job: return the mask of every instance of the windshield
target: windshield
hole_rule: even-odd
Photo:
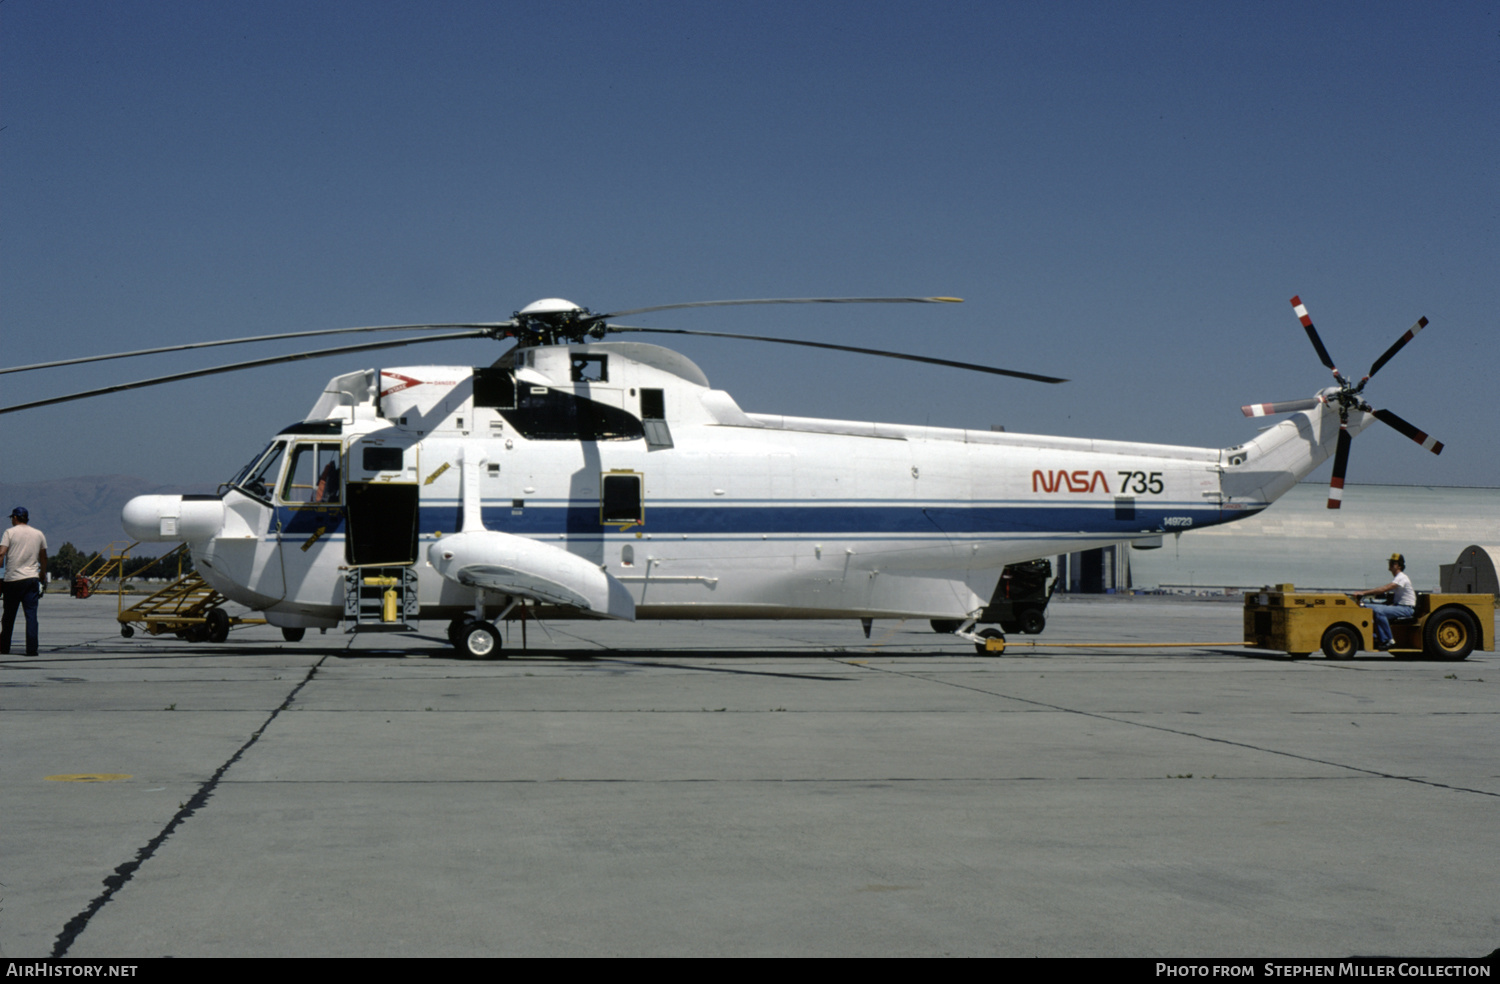
[[[249,462],[236,472],[234,476],[222,485],[226,486],[235,486],[240,484],[246,476],[264,456],[269,446],[251,458]]]
[[[269,499],[271,490],[279,473],[281,459],[285,446],[284,442],[275,441],[251,460],[225,485],[235,487],[263,499]]]

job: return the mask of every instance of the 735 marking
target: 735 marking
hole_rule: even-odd
[[[1161,494],[1164,490],[1161,471],[1148,473],[1137,471],[1118,471],[1121,478],[1120,491],[1141,494]]]

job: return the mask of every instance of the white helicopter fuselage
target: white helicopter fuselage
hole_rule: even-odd
[[[1006,564],[1126,541],[1152,540],[1253,515],[1333,453],[1340,421],[1326,406],[1296,414],[1241,447],[1213,449],[745,413],[684,356],[655,345],[611,342],[516,349],[492,367],[419,366],[352,373],[333,379],[305,422],[285,430],[217,496],[144,496],[125,507],[124,526],[137,540],[188,541],[199,572],[217,590],[285,627],[331,627],[344,619],[346,569],[397,564],[416,570],[421,617],[458,619],[467,612],[497,614],[518,599],[580,618],[967,618],[985,607]],[[1348,426],[1355,433],[1370,419],[1357,413]]]

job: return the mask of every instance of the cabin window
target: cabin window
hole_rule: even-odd
[[[665,420],[665,412],[664,391],[660,389],[648,389],[642,388],[640,394],[641,416],[643,420]]]
[[[282,489],[281,498],[284,502],[296,504],[332,504],[341,502],[340,481],[341,447],[338,442],[311,444],[298,444],[295,448]]]
[[[637,525],[643,523],[642,476],[637,473],[608,473],[601,477],[601,525]]]
[[[365,473],[382,472],[400,472],[403,467],[403,450],[398,447],[365,446],[362,451],[362,466]]]
[[[663,389],[641,388],[640,393],[640,403],[643,433],[650,451],[669,449],[674,446],[669,427],[665,419],[665,408],[664,393]]]
[[[572,357],[571,378],[573,382],[592,383],[608,382],[607,355],[601,354],[579,354],[575,353]]]

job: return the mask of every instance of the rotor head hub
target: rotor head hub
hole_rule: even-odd
[[[596,324],[597,318],[587,309],[563,298],[546,298],[533,302],[514,314],[513,319],[516,326],[529,342],[536,344],[557,344],[564,341],[581,342],[589,333],[601,338],[603,333]]]
[[[529,304],[516,313],[517,317],[532,315],[538,316],[551,315],[564,315],[585,310],[578,305],[563,298],[543,298]]]

